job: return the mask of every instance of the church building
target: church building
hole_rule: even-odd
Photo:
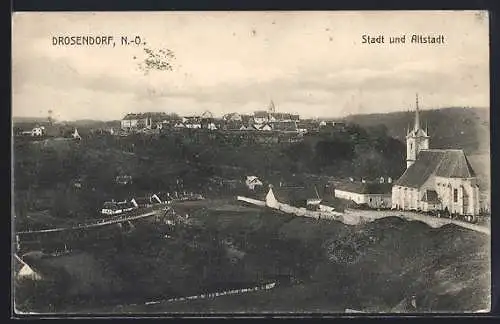
[[[427,130],[421,129],[420,122],[418,99],[417,95],[415,115],[415,121],[413,129],[409,129],[406,137],[407,153],[407,168],[400,178],[395,182],[392,188],[392,208],[400,210],[431,211],[441,211],[445,213],[464,215],[478,215],[480,210],[479,185],[478,180],[463,150],[459,149],[429,149],[429,137]]]

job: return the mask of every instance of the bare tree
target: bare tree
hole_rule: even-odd
[[[155,50],[145,47],[144,50],[146,57],[143,61],[139,63],[139,69],[143,71],[146,74],[153,70],[162,71],[172,71],[173,69],[172,62],[175,58],[174,52],[169,49],[163,49]]]

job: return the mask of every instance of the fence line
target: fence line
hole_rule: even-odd
[[[107,220],[103,219],[98,220],[94,222],[89,223],[71,227],[67,227],[55,228],[41,230],[25,231],[16,232],[16,234],[45,233],[66,231],[84,229],[102,226],[119,223],[138,219],[153,216],[157,214],[157,211],[150,211],[152,212],[144,213],[139,215],[131,216],[124,216]]]
[[[294,214],[296,216],[336,220],[348,225],[355,225],[367,222],[373,221],[376,219],[392,216],[394,216],[408,220],[417,220],[425,223],[432,227],[440,227],[447,224],[453,224],[478,232],[490,235],[490,229],[486,227],[461,221],[448,219],[438,218],[409,212],[393,211],[369,211],[351,210],[341,213],[333,211],[329,212],[323,211],[313,211],[302,208],[295,207],[285,204],[279,202],[273,206],[268,205],[267,202],[238,196],[238,200],[256,204],[254,205],[264,206],[290,214]]]
[[[250,288],[235,289],[218,292],[202,294],[184,297],[180,297],[167,299],[162,299],[154,301],[149,301],[144,303],[144,305],[151,305],[181,301],[193,300],[208,299],[224,296],[241,294],[246,293],[262,290],[269,290],[275,288],[276,284],[275,282]],[[130,304],[129,306],[137,306],[137,304]],[[123,305],[119,307],[124,307]]]

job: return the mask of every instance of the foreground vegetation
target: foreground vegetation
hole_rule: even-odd
[[[416,311],[459,311],[484,309],[489,307],[489,253],[488,236],[451,225],[438,229],[432,229],[423,223],[405,221],[398,218],[385,218],[359,226],[349,226],[335,221],[322,221],[279,214],[265,210],[253,210],[234,212],[214,211],[199,207],[182,210],[191,214],[192,223],[188,226],[180,226],[170,232],[170,239],[163,237],[165,227],[145,223],[137,226],[136,232],[126,235],[118,234],[93,246],[89,245],[71,256],[46,260],[43,266],[59,267],[68,279],[57,284],[49,281],[41,291],[26,283],[18,286],[19,305],[29,305],[31,310],[63,312],[188,312],[281,311],[334,312],[349,308],[381,312],[389,312],[415,295],[418,302]],[[212,300],[144,305],[149,301],[250,286],[271,280],[279,283],[275,290]],[[134,303],[139,306],[126,306]]]

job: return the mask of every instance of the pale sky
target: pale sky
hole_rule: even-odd
[[[340,117],[348,114],[396,111],[414,109],[415,93],[419,93],[422,109],[457,106],[489,107],[489,50],[488,19],[486,12],[396,12],[163,12],[69,13],[15,13],[13,19],[12,66],[13,80],[13,116],[30,117],[46,116],[49,108],[57,119],[119,119],[129,112],[162,111],[188,115],[199,114],[207,110],[216,115],[232,112],[248,113],[266,108],[272,98],[278,111],[296,113],[306,117]],[[175,53],[174,71],[154,71],[146,76],[138,67],[138,62],[145,57],[141,46],[119,46],[120,37],[138,35],[152,49],[168,48]],[[75,36],[110,35],[117,43],[116,47],[88,46],[52,46],[52,36]],[[388,37],[404,34],[445,35],[445,45],[405,44],[388,44]],[[385,35],[386,45],[369,45],[361,43],[363,33],[374,36]]]

